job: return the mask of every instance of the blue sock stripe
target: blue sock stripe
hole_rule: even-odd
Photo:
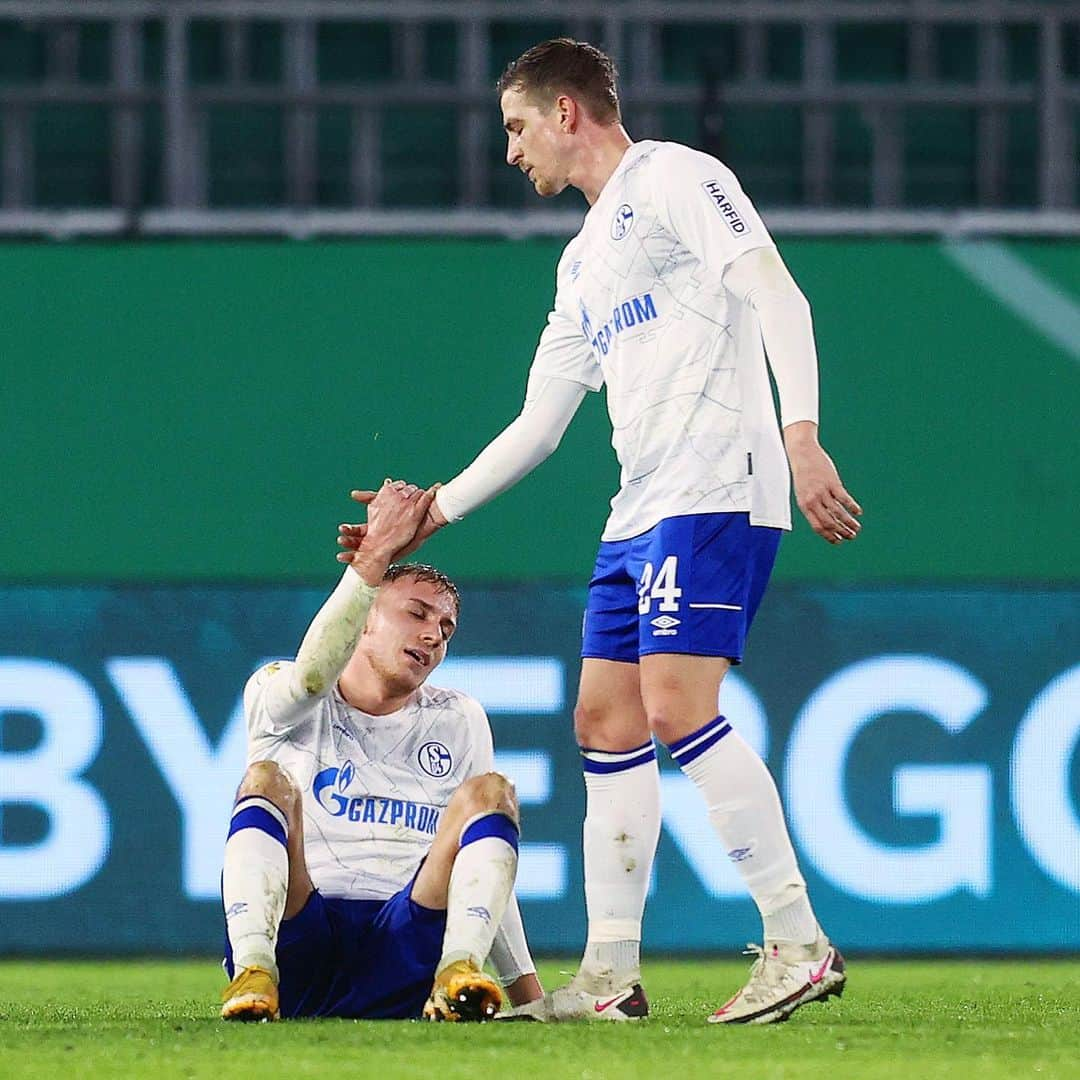
[[[263,806],[256,805],[241,805],[234,813],[231,820],[228,834],[229,838],[243,829],[252,828],[260,830],[278,841],[283,846],[287,847],[287,833],[278,818]]]
[[[288,824],[287,815],[270,799],[262,795],[245,795],[238,798],[233,807],[233,813],[249,806],[258,806],[264,808],[281,823],[287,831]]]
[[[498,812],[492,812],[481,817],[468,824],[461,835],[459,847],[463,848],[469,844],[488,837],[495,837],[504,841],[517,853],[519,832],[518,826],[505,814]]]
[[[610,774],[629,770],[656,760],[655,748],[649,743],[649,748],[638,756],[627,759],[599,761],[587,756],[583,756],[583,769],[586,774]]]
[[[683,750],[676,758],[677,763],[682,767],[695,760],[732,731],[731,725],[726,723],[721,727],[714,731],[698,743]]]
[[[603,761],[623,759],[639,755],[654,746],[652,739],[635,748],[625,751],[611,751],[594,749],[589,747],[579,746],[580,753],[584,756]]]
[[[669,744],[668,748],[673,757],[677,757],[694,742],[706,736],[715,728],[723,726],[727,721],[723,715],[718,715],[697,730]]]

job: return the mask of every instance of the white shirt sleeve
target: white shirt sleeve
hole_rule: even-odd
[[[524,406],[518,417],[478,455],[471,465],[437,492],[436,501],[439,510],[448,521],[457,521],[515,484],[554,452],[587,390],[598,391],[603,384],[603,373],[574,309],[567,280],[567,255],[565,251],[558,267],[555,301],[537,345],[529,376]]]
[[[768,361],[776,382],[783,427],[801,421],[819,422],[818,367],[810,307],[775,248],[764,248],[744,253],[732,262],[723,277],[724,285],[732,295],[752,308],[757,315]]]
[[[293,660],[283,660],[270,663],[258,669],[249,679],[244,687],[243,704],[250,747],[254,740],[267,736],[274,737],[284,734],[292,727],[289,704],[292,698]],[[284,709],[279,703],[284,703]]]
[[[667,229],[719,280],[726,267],[743,253],[756,248],[773,246],[773,241],[755,208],[732,172],[712,156],[678,145],[668,145],[654,153],[650,168],[653,200],[660,223]]]
[[[469,466],[437,491],[436,500],[439,510],[448,521],[458,521],[515,484],[554,452],[586,393],[586,385],[565,378],[541,376],[534,373],[530,377],[523,409],[517,418],[485,448]]]
[[[651,173],[654,198],[661,223],[719,279],[733,296],[753,309],[758,318],[769,364],[777,383],[783,426],[803,420],[818,421],[818,387],[817,364],[809,305],[780,258],[765,225],[733,173],[714,158],[688,148],[671,145],[656,153]]]
[[[565,251],[557,270],[557,280],[554,304],[540,337],[530,370],[530,376],[546,376],[574,381],[593,391],[598,391],[603,383],[603,374],[595,353],[585,335],[580,314],[572,299],[566,266],[567,256]]]
[[[351,567],[346,567],[341,579],[312,621],[299,648],[295,662],[270,664],[256,672],[245,688],[244,699],[250,739],[258,735],[281,736],[307,716],[310,702],[329,693],[350,659],[365,625],[368,613],[379,590],[363,581]]]

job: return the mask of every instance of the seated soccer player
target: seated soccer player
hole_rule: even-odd
[[[238,791],[225,850],[223,894],[227,933],[226,968],[232,981],[223,994],[223,1019],[262,1020],[302,1016],[486,1020],[502,1006],[501,983],[515,1006],[542,996],[512,891],[517,866],[518,808],[512,783],[494,771],[491,730],[481,705],[460,692],[427,685],[456,627],[460,600],[453,582],[430,566],[390,562],[411,541],[433,493],[388,480],[369,508],[367,537],[359,550],[338,556],[351,565],[310,626],[294,662],[272,663],[255,673],[244,692],[249,764]],[[500,981],[482,972],[489,955]]]

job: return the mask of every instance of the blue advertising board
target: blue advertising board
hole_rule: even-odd
[[[832,589],[780,585],[771,590],[755,624],[746,663],[726,679],[719,707],[765,756],[780,786],[797,851],[819,915],[831,934],[851,950],[1075,950],[1080,940],[1080,590],[1012,587]],[[212,952],[221,941],[218,888],[225,825],[246,754],[240,695],[247,676],[265,658],[292,655],[324,589],[191,586],[0,587],[0,950],[11,952]],[[573,953],[582,945],[585,929],[580,844],[584,789],[571,724],[583,595],[579,589],[526,585],[468,589],[451,657],[432,681],[462,688],[482,700],[492,718],[500,767],[516,780],[524,814],[519,895],[535,949]],[[759,933],[756,912],[708,825],[700,796],[661,750],[664,826],[644,928],[648,949],[673,952],[736,948]]]

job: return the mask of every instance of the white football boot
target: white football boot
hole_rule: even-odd
[[[569,1021],[637,1021],[645,1018],[650,1014],[647,999],[640,982],[606,992],[595,993],[576,977],[567,985],[556,989],[545,996],[551,1020],[558,1022]]]
[[[813,945],[805,946],[775,943],[764,947],[748,945],[747,954],[756,956],[747,984],[707,1019],[711,1023],[746,1023],[761,1024],[785,1021],[799,1006],[842,994],[846,983],[845,961],[839,951],[823,935]]]
[[[541,999],[516,1007],[498,1018],[504,1021],[529,1021],[551,1023],[585,1021],[610,1021],[621,1022],[642,1020],[650,1014],[646,996],[640,983],[603,993],[595,993],[583,986],[578,976],[570,983],[544,995]]]

